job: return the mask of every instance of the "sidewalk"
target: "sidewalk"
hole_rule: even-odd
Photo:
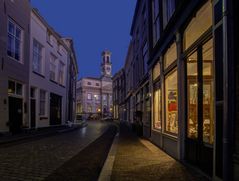
[[[148,141],[146,140],[140,139],[135,135],[131,131],[125,124],[121,124],[120,133],[116,152],[112,171],[110,180],[116,181],[128,181],[126,180],[135,181],[150,181],[159,180],[171,181],[173,180],[178,181],[182,181],[189,180],[187,181],[206,180],[208,179],[198,173],[194,174],[179,162],[174,159]]]
[[[84,122],[82,122],[80,123],[71,125],[71,126],[66,125],[62,125],[53,127],[48,127],[35,129],[29,130],[23,130],[23,132],[18,134],[12,135],[11,133],[0,135],[0,147],[4,145],[4,146],[9,144],[16,143],[22,141],[31,139],[39,137],[48,136],[60,133],[72,131],[85,126],[88,123]]]

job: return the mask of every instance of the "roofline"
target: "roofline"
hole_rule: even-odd
[[[69,53],[70,50],[69,49],[62,39],[63,38],[59,33],[54,30],[55,29],[51,27],[48,23],[40,14],[37,8],[32,8],[32,11],[39,19],[47,28],[47,30],[48,30],[56,37],[57,41],[59,41],[62,45]]]

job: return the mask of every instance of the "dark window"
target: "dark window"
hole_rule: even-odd
[[[160,20],[159,5],[159,0],[153,0],[152,3],[152,9],[153,25],[153,45],[154,45],[158,42],[160,35]]]
[[[164,27],[166,26],[173,14],[175,10],[175,0],[164,0],[163,8],[164,10],[163,9],[164,13]]]
[[[91,85],[91,82],[87,82],[87,85]]]

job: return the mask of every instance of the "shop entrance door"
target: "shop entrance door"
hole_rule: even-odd
[[[206,173],[212,177],[213,165],[213,153],[214,131],[214,77],[213,44],[212,38],[198,46],[196,50],[191,54],[187,58],[187,115],[186,126],[187,124],[186,133],[186,149],[185,156],[187,160],[197,166]]]
[[[35,99],[31,99],[31,128],[35,128],[36,124],[36,100]]]
[[[12,132],[14,134],[19,133],[21,130],[23,118],[23,102],[21,98],[9,97],[9,122],[10,132]]]
[[[50,96],[50,125],[60,125],[61,123],[62,113],[61,115],[62,109],[62,100],[61,96],[59,96],[55,94],[51,93]]]

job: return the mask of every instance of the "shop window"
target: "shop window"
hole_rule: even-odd
[[[159,62],[157,62],[153,69],[153,80],[156,80],[160,75],[160,66]]]
[[[161,129],[161,91],[160,89],[156,89],[154,92],[153,103],[153,128],[156,129]]]
[[[187,27],[184,33],[184,50],[185,50],[191,46],[198,38],[212,26],[212,5],[211,1],[208,1],[197,13],[195,17],[193,18]]]
[[[201,132],[204,143],[213,144],[214,136],[214,106],[215,108],[214,101],[214,85],[213,48],[213,40],[211,39],[200,48],[196,50],[196,52],[189,56],[187,60],[187,89],[188,105],[187,137],[191,139],[200,139],[198,129],[202,128]],[[198,115],[198,111],[202,111],[202,116]],[[199,75],[198,70],[201,66],[202,68]],[[202,85],[198,83],[202,81]]]
[[[212,144],[214,139],[214,88],[213,59],[213,43],[212,39],[203,45],[203,72],[202,70],[203,76],[203,141],[207,143]]]
[[[13,94],[15,94],[15,82],[14,81],[10,81],[9,79],[8,84],[8,93]]]
[[[166,75],[165,84],[165,99],[166,107],[165,105],[166,113],[165,111],[166,117],[165,115],[166,121],[166,125],[165,130],[170,133],[177,134],[178,132],[178,110],[177,106],[178,102],[177,94],[177,70],[175,70],[172,72],[167,76]]]
[[[23,85],[14,81],[9,80],[8,83],[8,92],[9,94],[13,94],[18,96],[22,96],[23,94]]]
[[[188,125],[187,134],[188,138],[195,139],[198,137],[198,73],[197,69],[198,65],[197,60],[197,51],[187,58],[187,72],[188,96]]]
[[[174,62],[177,58],[177,52],[176,43],[173,43],[168,49],[164,56],[164,67],[165,69]]]

